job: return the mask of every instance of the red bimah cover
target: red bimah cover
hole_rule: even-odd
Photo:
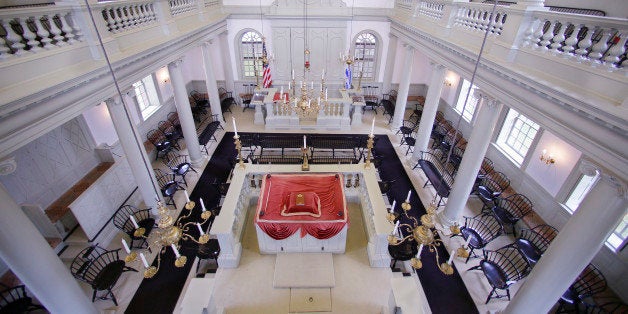
[[[339,233],[348,223],[348,214],[344,192],[343,174],[267,174],[263,179],[255,217],[255,223],[272,238],[278,240],[288,238],[300,229],[302,238],[307,234],[319,239],[328,239]]]

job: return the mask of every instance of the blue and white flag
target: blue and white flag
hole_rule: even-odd
[[[345,87],[346,89],[350,89],[352,84],[352,72],[350,66],[351,65],[347,65],[345,71]]]

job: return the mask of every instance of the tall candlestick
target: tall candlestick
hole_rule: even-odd
[[[405,201],[407,203],[409,203],[410,198],[411,194],[411,190],[409,190],[407,196],[407,197]]]
[[[135,220],[134,216],[130,216],[130,219],[135,229],[138,229],[139,227],[139,225],[138,225],[136,220]]]
[[[125,250],[127,254],[130,254],[130,249],[125,239],[122,239],[122,243]]]
[[[373,136],[374,134],[374,130],[375,116],[372,121],[371,129],[370,131],[370,135]]]
[[[206,211],[206,207],[205,206],[202,198],[200,198],[201,207],[203,212]]]
[[[419,247],[418,252],[416,256],[416,257],[420,259],[420,256],[424,246],[424,244],[421,244]]]
[[[189,203],[190,202],[189,195],[187,191],[188,190],[184,190],[184,194],[186,199],[186,203]]]
[[[235,136],[238,136],[237,131],[237,129],[235,117],[232,117],[232,121],[234,129]]]
[[[198,229],[201,236],[204,235],[204,232],[201,227],[200,223],[198,223],[196,224]]]
[[[149,265],[143,253],[140,253],[140,256],[144,266],[147,268],[149,267]]]
[[[304,134],[303,139],[303,147],[306,148],[307,147],[306,142],[306,137]]]
[[[452,250],[450,254],[449,260],[448,260],[447,264],[451,265],[453,261],[453,259],[455,256],[456,250]]]
[[[171,244],[171,248],[172,248],[174,253],[177,259],[178,258],[181,256],[175,244]]]

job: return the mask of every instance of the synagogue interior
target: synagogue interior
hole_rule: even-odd
[[[626,188],[628,177],[628,3],[621,0],[111,0],[0,0],[0,313],[628,313],[628,206]]]

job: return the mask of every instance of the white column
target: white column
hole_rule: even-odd
[[[220,100],[212,63],[212,59],[210,51],[210,48],[212,44],[212,39],[208,42],[204,42],[201,46],[203,57],[203,62],[205,71],[206,83],[207,90],[212,114],[218,114],[218,120],[224,125],[224,120],[221,107]]]
[[[201,165],[202,157],[199,143],[188,97],[182,73],[181,66],[182,60],[180,59],[167,64],[170,75],[174,93],[175,102],[183,133],[191,163],[197,167]]]
[[[395,64],[397,48],[397,37],[389,33],[389,42],[386,62],[383,82],[383,86],[382,93],[386,93],[390,91]]]
[[[607,174],[602,174],[600,180],[584,199],[577,210],[561,230],[527,278],[503,313],[547,313],[551,308],[598,252],[617,224],[624,216],[628,207],[625,183]]]
[[[432,62],[431,65],[432,74],[425,100],[419,126],[415,145],[413,153],[413,157],[418,157],[421,151],[426,151],[428,146],[436,115],[439,106],[441,94],[445,77],[446,69],[443,65],[437,64]]]
[[[407,44],[405,44],[406,52],[403,65],[404,65],[404,69],[402,77],[399,86],[393,119],[391,126],[391,130],[397,130],[401,125],[404,117],[409,89],[413,63],[414,57],[414,48]]]
[[[476,89],[476,94],[481,100],[477,119],[470,136],[453,185],[444,210],[439,213],[439,218],[444,225],[451,225],[458,221],[471,191],[489,144],[498,119],[500,110],[502,106],[498,101],[482,92]]]
[[[64,265],[35,226],[24,213],[4,187],[0,183],[0,199],[2,199],[2,210],[0,210],[0,256],[11,270],[26,286],[48,311],[52,313],[99,313],[70,273],[68,267]]]
[[[157,214],[157,206],[156,197],[162,198],[159,187],[153,178],[155,178],[150,160],[147,154],[138,131],[134,124],[129,110],[119,96],[115,96],[106,100],[106,104],[115,129],[126,158],[145,205],[153,209],[153,213]]]
[[[220,43],[222,52],[222,56],[223,65],[225,80],[226,89],[230,91],[236,92],[234,88],[235,87],[234,83],[233,68],[230,55],[230,51],[226,32],[219,35]]]

